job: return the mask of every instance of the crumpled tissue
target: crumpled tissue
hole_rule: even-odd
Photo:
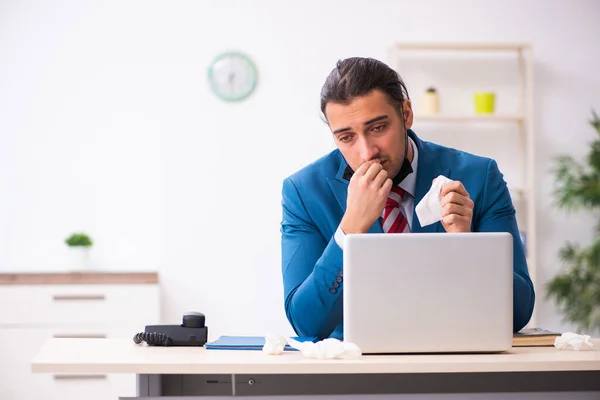
[[[594,347],[590,339],[591,337],[588,335],[581,335],[570,332],[565,332],[560,336],[555,338],[554,346],[558,349],[567,349],[571,348],[574,350],[578,351],[582,349]]]
[[[272,355],[282,354],[284,352],[284,348],[287,343],[287,339],[285,336],[277,335],[265,335],[265,344],[263,345],[262,352]]]
[[[359,347],[355,344],[338,340],[334,338],[329,338],[316,342],[299,342],[290,338],[288,342],[290,346],[300,351],[305,357],[321,359],[331,359],[335,358],[340,359],[347,359],[360,357],[362,353]]]
[[[441,190],[443,185],[448,182],[452,182],[452,180],[440,174],[433,182],[432,186],[415,208],[415,211],[422,227],[432,224],[441,220],[442,219]]]
[[[262,350],[265,354],[278,355],[283,353],[286,342],[291,347],[301,352],[303,356],[308,358],[323,359],[348,359],[361,357],[362,353],[359,347],[353,343],[341,341],[334,338],[329,338],[316,342],[301,342],[294,339],[279,335],[267,335]]]

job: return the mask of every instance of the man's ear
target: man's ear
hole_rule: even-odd
[[[406,129],[410,129],[412,126],[414,118],[414,113],[413,113],[411,100],[407,99],[408,100],[404,100],[402,105],[403,109],[404,121]]]

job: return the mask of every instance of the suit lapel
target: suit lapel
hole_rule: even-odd
[[[345,212],[346,208],[346,204],[348,187],[349,181],[344,178],[344,172],[347,166],[347,164],[344,160],[342,156],[340,155],[341,162],[335,177],[328,179],[328,183],[335,197],[343,212]]]
[[[418,148],[419,153],[417,171],[417,176],[415,190],[414,207],[418,204],[429,190],[432,184],[433,179],[440,175],[449,176],[450,170],[441,166],[439,159],[429,146],[417,137],[412,130],[409,130],[409,135],[415,142]],[[416,212],[413,212],[413,218],[411,232],[416,233],[421,233],[443,231],[443,228],[440,222],[435,223],[421,228]]]
[[[336,199],[342,210],[342,214],[346,211],[347,201],[347,195],[349,182],[344,176],[345,171],[348,165],[342,157],[340,157],[342,161],[341,160],[340,166],[336,174],[335,178],[329,178],[328,181],[330,187]],[[380,220],[378,219],[369,230],[369,233],[383,233],[383,231]]]

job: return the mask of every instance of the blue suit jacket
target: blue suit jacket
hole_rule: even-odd
[[[282,215],[281,232],[282,268],[286,316],[297,334],[301,336],[332,337],[343,339],[343,258],[341,249],[334,240],[334,234],[345,212],[348,182],[344,177],[344,171],[348,165],[339,151],[335,150],[285,179],[282,190]],[[472,232],[510,232],[514,240],[514,332],[518,331],[527,324],[532,314],[535,297],[533,285],[529,276],[525,256],[516,221],[515,212],[507,186],[495,160],[474,155],[421,140],[409,129],[409,134],[418,147],[419,154],[414,205],[418,204],[429,189],[434,178],[441,174],[453,180],[461,181],[474,202]],[[412,232],[446,232],[440,222],[422,228],[417,217],[413,212]],[[371,228],[369,232],[378,233],[384,232],[378,220]]]

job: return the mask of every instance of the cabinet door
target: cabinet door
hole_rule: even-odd
[[[2,385],[0,385],[0,399],[15,400],[37,400],[41,399],[48,400],[115,400],[121,397],[135,397],[136,383],[134,374],[116,374],[64,375],[28,374],[20,370],[14,370],[2,375]]]
[[[100,337],[115,338],[132,337],[136,332],[137,326],[125,326],[121,328],[106,330],[101,329],[75,326],[67,326],[58,328],[30,329],[19,328],[9,329],[0,329],[0,383],[0,399],[30,400],[42,398],[51,400],[66,399],[116,399],[120,397],[135,396],[136,382],[134,374],[44,374],[31,372],[31,362],[45,341],[53,337]]]
[[[0,310],[0,327],[25,324],[39,326],[45,326],[61,324],[103,324],[109,326],[113,326],[134,321],[142,325],[159,323],[159,285],[147,285],[24,285],[0,287],[0,303],[5,305]]]

